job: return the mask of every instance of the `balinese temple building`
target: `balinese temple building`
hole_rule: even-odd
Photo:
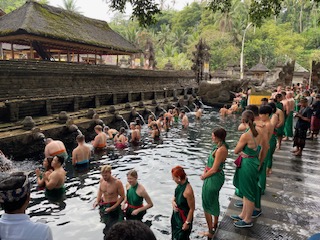
[[[267,74],[267,73],[271,71],[264,65],[261,62],[251,68],[247,74],[248,78],[253,79],[262,80],[266,80]]]
[[[88,18],[84,16],[70,11],[29,0],[23,6],[11,12],[0,17],[0,42],[1,52],[0,59],[6,60],[13,59],[30,59],[54,61],[79,62],[83,62],[93,64],[103,64],[106,56],[115,55],[130,55],[142,52],[136,47],[110,28],[107,22],[99,20]]]

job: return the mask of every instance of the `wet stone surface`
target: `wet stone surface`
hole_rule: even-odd
[[[317,156],[320,155],[319,143],[316,139],[312,141],[307,141],[302,157],[299,158],[292,155],[290,151],[292,148],[292,141],[283,142],[283,146],[281,150],[275,152],[274,158],[273,171],[272,175],[267,178],[266,194],[262,196],[262,215],[258,218],[254,220],[254,227],[247,229],[239,229],[234,226],[230,215],[240,213],[241,209],[234,207],[234,203],[239,200],[236,196],[233,196],[228,208],[220,224],[214,239],[228,240],[235,239],[290,239],[294,240],[305,239],[320,231],[320,186],[318,185],[320,172],[320,163]]]

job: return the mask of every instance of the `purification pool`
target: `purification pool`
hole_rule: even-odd
[[[148,210],[143,220],[151,224],[151,228],[158,240],[168,240],[171,236],[170,219],[172,211],[171,202],[176,185],[171,176],[171,168],[179,164],[184,167],[195,193],[196,205],[193,228],[191,239],[198,238],[199,234],[207,229],[201,203],[201,195],[202,181],[200,177],[203,171],[212,146],[211,136],[212,130],[216,127],[224,127],[227,131],[227,142],[230,147],[229,155],[225,165],[226,181],[220,193],[221,215],[225,213],[234,191],[232,181],[235,170],[233,150],[241,134],[236,131],[239,123],[239,115],[234,115],[221,118],[215,109],[206,108],[201,121],[195,121],[194,113],[188,113],[190,125],[188,130],[182,130],[180,124],[176,125],[167,133],[162,133],[163,143],[155,144],[149,139],[149,131],[145,125],[142,129],[143,144],[139,147],[116,150],[107,154],[95,157],[87,171],[75,171],[69,161],[66,165],[67,174],[66,187],[66,198],[63,202],[55,203],[50,202],[45,198],[43,190],[37,190],[35,175],[31,178],[33,182],[30,205],[27,211],[32,220],[46,222],[51,228],[55,240],[74,239],[80,240],[91,239],[103,239],[103,230],[104,226],[100,221],[98,209],[92,208],[98,190],[100,175],[100,165],[109,164],[113,167],[112,174],[120,179],[125,186],[126,180],[126,173],[133,168],[137,170],[139,175],[139,182],[145,186],[155,206]],[[41,166],[42,159],[31,160],[27,159],[21,162],[13,162],[16,169],[29,171]]]

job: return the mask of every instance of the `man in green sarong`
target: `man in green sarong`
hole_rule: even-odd
[[[121,181],[111,175],[111,165],[106,165],[101,168],[101,172],[102,178],[100,179],[100,183],[96,201],[93,206],[95,207],[99,205],[100,214],[101,222],[105,223],[105,227],[104,232],[107,232],[114,224],[118,222],[123,221],[123,213],[120,206],[121,202],[123,201],[125,196],[124,192],[124,188]]]
[[[288,91],[286,95],[286,99],[287,97],[285,108],[286,108],[285,113],[286,111],[287,115],[284,126],[284,134],[285,138],[282,140],[289,140],[290,137],[293,137],[293,114],[295,106],[295,102],[293,98],[293,92],[289,91]]]

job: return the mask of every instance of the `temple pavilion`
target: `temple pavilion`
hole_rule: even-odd
[[[13,59],[32,59],[54,61],[79,62],[84,62],[94,64],[99,64],[103,63],[103,57],[114,55],[131,55],[142,51],[136,47],[110,28],[107,22],[99,20],[88,18],[84,16],[70,11],[29,0],[21,7],[11,12],[0,17],[0,51],[1,49],[0,59],[6,60]]]

